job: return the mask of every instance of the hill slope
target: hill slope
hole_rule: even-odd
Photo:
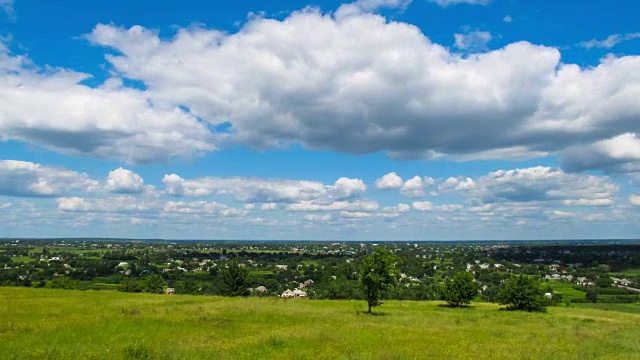
[[[264,299],[254,298],[238,299],[196,296],[172,296],[91,291],[72,291],[18,288],[0,288],[0,358],[13,359],[81,359],[128,358],[191,359],[281,358],[286,359],[399,359],[410,358],[473,359],[640,359],[640,314],[577,308],[549,308],[547,315],[501,311],[493,304],[475,304],[473,308],[455,309],[441,307],[435,302],[409,302],[389,301],[377,309],[379,316],[370,316],[360,312],[365,309],[365,302]]]

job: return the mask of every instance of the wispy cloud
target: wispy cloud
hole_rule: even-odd
[[[493,38],[490,32],[482,31],[475,31],[462,34],[455,34],[455,45],[458,49],[465,50],[472,52],[478,52],[487,50],[487,45]]]
[[[9,19],[14,20],[15,20],[14,0],[0,0],[0,7]]]
[[[341,5],[336,13],[337,18],[352,15],[356,15],[364,13],[373,13],[381,9],[397,9],[403,12],[412,2],[412,0],[357,0],[357,1]]]
[[[581,42],[577,45],[586,49],[599,48],[610,49],[623,42],[635,39],[640,38],[640,33],[632,33],[628,34],[613,34],[602,40],[593,39],[589,41]]]
[[[435,3],[440,6],[445,7],[452,5],[464,4],[477,5],[485,5],[489,4],[491,0],[428,0],[431,2]]]

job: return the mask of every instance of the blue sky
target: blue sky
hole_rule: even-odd
[[[358,240],[637,238],[640,210],[640,103],[640,8],[635,1],[582,1],[542,2],[503,0],[362,0],[354,2],[238,1],[223,6],[204,1],[50,2],[0,0],[0,202],[1,237],[117,237],[198,239],[309,239]]]

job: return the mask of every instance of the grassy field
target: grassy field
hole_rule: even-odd
[[[37,261],[36,259],[26,256],[14,256],[16,257],[12,257],[11,259],[13,263],[28,263]]]
[[[601,309],[566,307],[549,308],[548,313],[531,313],[500,311],[498,306],[490,304],[476,304],[470,308],[453,309],[443,307],[437,302],[412,302],[390,301],[377,310],[378,316],[364,315],[365,303],[360,301],[278,300],[274,298],[227,298],[196,296],[173,296],[91,291],[73,291],[19,288],[0,288],[0,359],[262,359],[269,358],[292,359],[602,359],[640,359],[640,314],[630,306],[628,312]]]
[[[585,299],[585,292],[577,290],[573,288],[574,284],[565,282],[555,281],[548,281],[550,282],[545,282],[543,288],[546,288],[547,285],[551,287],[555,293],[556,292],[561,293],[564,301],[578,298],[581,299]]]
[[[611,276],[616,277],[635,276],[639,276],[640,274],[640,269],[630,269],[620,272],[613,272],[609,273]]]
[[[595,304],[589,303],[585,303],[581,304],[576,304],[574,305],[583,308],[597,309],[607,311],[626,312],[636,314],[640,314],[640,303],[624,304],[617,304],[613,303],[609,304],[605,303],[599,303]]]

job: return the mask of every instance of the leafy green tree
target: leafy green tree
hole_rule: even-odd
[[[227,265],[218,272],[221,278],[221,289],[223,294],[227,296],[249,296],[249,290],[248,277],[249,275],[248,270],[240,266],[237,261],[234,260],[227,263]]]
[[[474,277],[472,273],[464,271],[461,271],[456,273],[453,277],[448,278],[441,290],[441,299],[447,302],[451,306],[457,307],[463,305],[469,304],[472,299],[478,294],[478,285],[474,281]]]
[[[200,294],[200,289],[197,283],[192,279],[188,279],[178,284],[177,291],[178,294],[186,294],[195,295]]]
[[[539,283],[532,277],[521,274],[510,279],[504,283],[496,297],[499,304],[503,305],[507,305],[507,309],[511,310],[538,311],[545,311],[545,305],[543,293]]]
[[[598,299],[598,292],[595,290],[588,290],[585,295],[585,298],[589,301],[593,303],[596,303]]]
[[[119,285],[118,290],[124,292],[131,292],[136,293],[141,292],[144,290],[144,286],[141,282],[130,279],[128,279],[124,281]]]
[[[495,302],[496,300],[495,299],[499,291],[499,286],[489,286],[488,288],[481,293],[481,298],[486,301],[491,302]]]
[[[146,278],[145,291],[151,293],[155,293],[160,294],[164,292],[164,289],[165,283],[163,279],[160,275],[156,274],[153,274]]]
[[[381,291],[395,283],[398,271],[395,267],[395,263],[397,259],[389,250],[380,246],[376,246],[370,255],[364,258],[361,269],[361,277],[360,279],[368,305],[368,313],[372,314],[372,308],[381,305]]]
[[[355,299],[362,298],[359,285],[357,281],[352,281],[340,276],[335,278],[337,279],[329,278],[315,287],[318,289],[312,297],[323,299]]]
[[[72,279],[69,277],[65,276],[61,276],[56,278],[51,282],[51,288],[58,289],[74,290],[78,290],[80,287],[80,282],[77,280]]]
[[[603,276],[596,278],[594,281],[597,287],[606,288],[611,286],[612,282],[611,278],[608,276]]]

